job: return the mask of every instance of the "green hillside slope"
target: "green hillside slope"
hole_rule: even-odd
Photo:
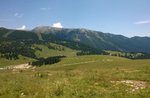
[[[108,97],[115,98],[142,98],[150,98],[150,65],[149,67],[150,60],[131,60],[123,58],[108,56],[81,56],[79,57],[75,57],[65,58],[60,62],[56,64],[39,67],[34,69],[22,70],[23,71],[17,70],[0,70],[0,97],[5,98],[28,97],[43,98],[47,97],[48,98],[73,98],[71,97],[78,98],[110,98]]]
[[[80,43],[72,41],[70,41],[62,39],[59,38],[54,35],[48,34],[50,35],[48,35],[41,33],[36,33],[32,31],[13,30],[4,28],[0,28],[0,61],[3,61],[1,60],[7,61],[11,60],[5,64],[3,63],[0,64],[2,66],[4,65],[19,64],[14,62],[19,62],[16,60],[22,59],[18,56],[22,56],[27,58],[31,58],[35,60],[41,58],[45,58],[55,56],[66,56],[68,57],[77,55],[77,53],[81,55],[86,54],[105,54],[105,52],[99,49],[96,49]],[[25,60],[27,64],[29,60]],[[3,59],[7,59],[5,60]]]

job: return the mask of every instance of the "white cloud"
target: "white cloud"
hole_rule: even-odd
[[[25,30],[26,28],[25,24],[24,26],[23,24],[22,27],[16,29],[19,30]]]
[[[50,10],[50,8],[48,8],[42,7],[44,8],[41,8],[39,9],[43,11]]]
[[[138,25],[143,24],[149,24],[150,22],[150,20],[146,20],[144,21],[140,21],[133,23]]]
[[[23,13],[19,14],[21,13],[14,13],[14,16],[19,18],[23,17],[24,14]]]
[[[51,26],[53,27],[58,28],[63,28],[62,24],[59,22],[55,23]]]

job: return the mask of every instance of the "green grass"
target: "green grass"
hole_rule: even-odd
[[[41,37],[41,33],[37,33],[37,35],[39,39],[39,40],[43,40],[42,35]]]
[[[34,59],[26,57],[20,55],[19,58],[20,59],[14,60],[9,60],[4,58],[0,58],[0,67],[3,67],[11,65],[15,65],[27,63],[33,61]]]
[[[62,61],[56,64],[39,67],[35,68],[36,69],[31,69],[20,71],[21,70],[16,71],[10,70],[0,70],[0,98],[56,98],[150,98],[150,60],[129,60],[129,59],[110,56],[98,56],[94,55],[96,56],[89,56],[71,57],[62,59]],[[127,80],[142,81],[146,83],[144,89],[140,89],[133,92],[129,90],[133,88],[128,85],[121,83],[123,84],[117,84],[110,82],[113,81],[120,81],[122,80]]]
[[[8,32],[4,35],[2,36],[5,38],[6,38],[14,31],[10,31]]]
[[[69,48],[65,47],[64,46],[51,43],[50,44],[55,47],[61,47],[65,49],[60,51],[59,50],[49,49],[47,46],[43,45],[38,45],[40,44],[36,45],[38,44],[34,45],[34,47],[37,47],[42,49],[42,51],[38,51],[40,50],[36,51],[37,58],[38,57],[43,57],[47,58],[48,57],[55,56],[64,55],[69,57],[76,56],[76,52],[78,51],[74,50],[73,50]]]
[[[69,48],[65,47],[64,46],[51,43],[50,43],[51,45],[57,48],[57,47],[65,49],[60,51],[59,50],[49,49],[48,48],[46,45],[42,45],[38,44],[33,45],[33,49],[35,47],[41,48],[42,50],[43,51],[36,50],[36,51],[35,53],[38,58],[41,57],[47,58],[48,57],[57,56],[64,55],[68,57],[71,57],[76,56],[76,52],[78,51],[74,50],[73,50]],[[4,58],[0,58],[0,67],[2,67],[12,65],[22,64],[30,62],[34,60],[35,59],[27,58],[29,57],[19,56],[19,59],[15,60],[9,60]]]

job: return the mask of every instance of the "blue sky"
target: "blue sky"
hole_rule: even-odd
[[[128,37],[137,36],[150,36],[150,0],[0,0],[0,27],[3,27],[16,29],[31,29],[37,26],[50,26],[68,28],[85,28],[94,30],[99,31],[107,32],[115,34],[120,34]]]

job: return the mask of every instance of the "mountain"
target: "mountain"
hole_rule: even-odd
[[[150,44],[149,46],[150,41],[150,37],[138,37],[138,36],[130,38],[120,35],[116,35],[108,33],[104,33],[102,32],[85,29],[84,28],[78,29],[57,28],[46,26],[40,26],[42,27],[37,27],[32,30],[28,31],[15,30],[3,28],[0,28],[0,40],[2,41],[7,39],[8,40],[23,40],[34,41],[39,42],[37,41],[51,42],[67,46],[68,47],[73,48],[79,50],[92,50],[92,49],[96,51],[105,50],[121,51],[126,52],[137,52],[150,53]],[[65,41],[66,43],[63,42]]]
[[[74,29],[60,28],[56,28],[45,26],[41,27],[37,27],[32,30],[17,30],[2,28],[0,28],[0,61],[3,61],[3,58],[9,60],[16,60],[20,61],[20,55],[23,61],[26,61],[24,60],[30,61],[31,59],[38,60],[46,60],[47,62],[47,59],[42,59],[45,58],[55,56],[58,58],[63,56],[67,57],[70,56],[91,55],[99,55],[99,54],[116,56],[125,57],[131,59],[146,59],[150,58],[150,48],[149,44],[150,42],[150,38],[148,37],[135,37],[129,38],[121,35],[117,35],[95,31],[90,30],[86,29]],[[29,59],[23,59],[24,57]]]
[[[38,59],[42,57],[59,56],[70,56],[67,54],[76,55],[80,55],[101,54],[106,54],[106,52],[100,49],[97,49],[81,43],[73,41],[62,39],[58,37],[53,34],[40,33],[30,30],[32,31],[19,30],[15,30],[3,28],[0,28],[0,58],[5,58],[10,60],[15,59],[13,60],[19,59],[19,55],[35,59]],[[50,53],[53,51],[55,53]],[[42,54],[42,56],[39,55]],[[52,54],[54,55],[51,55]]]
[[[78,42],[89,46],[97,49],[108,50],[120,51],[131,52],[139,52],[150,53],[150,44],[149,46],[150,41],[150,37],[138,37],[138,36],[130,38],[120,35],[116,35],[108,33],[99,32],[99,31],[88,30],[83,28],[79,29],[72,29],[60,28],[56,28],[45,26],[40,26],[42,27],[37,27],[32,30],[33,32],[38,33],[49,35],[50,34],[56,36],[58,38],[66,40]]]

